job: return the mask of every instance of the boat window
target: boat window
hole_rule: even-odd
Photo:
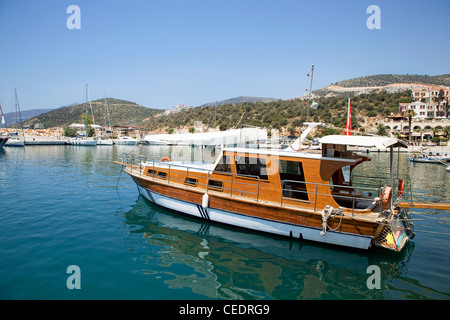
[[[185,180],[185,184],[187,185],[196,186],[197,184],[197,179],[193,178],[191,178],[187,177]]]
[[[266,180],[268,179],[265,159],[235,156],[236,168],[237,174],[244,175],[257,176],[261,179]]]
[[[346,182],[350,183],[350,179],[351,169],[350,165],[348,165],[344,167],[343,166],[342,170],[344,178]]]
[[[209,180],[208,182],[208,186],[212,188],[214,188],[222,190],[223,189],[222,182],[223,181],[213,180]]]
[[[332,176],[331,183],[332,186],[341,185],[351,185],[351,169],[350,165],[338,169],[336,172],[334,172]]]
[[[223,156],[222,158],[217,165],[215,169],[215,171],[217,171],[231,173],[231,169],[229,156]]]
[[[308,200],[308,195],[306,187],[304,174],[303,167],[301,162],[291,161],[279,160],[279,165],[280,179],[282,184],[283,192],[283,196],[303,200]]]
[[[167,175],[167,173],[165,172],[159,171],[157,175],[157,177],[164,178],[165,179]]]

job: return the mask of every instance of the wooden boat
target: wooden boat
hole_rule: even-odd
[[[122,157],[120,164],[136,183],[139,193],[148,200],[166,208],[202,219],[282,236],[362,249],[367,249],[378,246],[400,251],[408,240],[414,237],[413,226],[407,209],[398,206],[403,194],[403,181],[393,178],[392,169],[393,147],[407,147],[400,141],[394,138],[346,136],[328,136],[321,139],[322,150],[316,153],[269,149],[224,148],[214,164],[176,162],[166,158],[156,161],[141,161],[129,155]],[[370,159],[366,156],[358,155],[347,150],[348,146],[378,147],[391,148],[391,175],[388,184],[374,187],[354,186],[351,178],[346,178],[346,170],[350,173],[356,166]]]

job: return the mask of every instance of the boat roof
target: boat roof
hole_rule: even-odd
[[[280,157],[280,156],[285,157],[297,158],[310,159],[324,159],[324,158],[320,152],[316,153],[305,151],[291,151],[287,149],[265,149],[243,148],[223,148],[224,153],[237,153],[254,154],[271,156]],[[329,157],[325,158],[328,161],[343,161],[352,163],[357,162],[357,158],[345,158]],[[219,161],[219,157],[217,161]]]
[[[375,147],[379,149],[383,149],[391,147],[400,147],[407,148],[408,146],[402,141],[395,138],[375,136],[356,136],[334,135],[331,135],[323,137],[319,140],[320,143],[325,144],[346,145],[350,146],[367,147],[365,148]]]

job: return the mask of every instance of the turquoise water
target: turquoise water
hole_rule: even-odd
[[[449,211],[417,210],[412,213],[417,232],[414,240],[399,254],[376,248],[368,252],[297,241],[245,231],[182,216],[150,204],[138,195],[137,188],[129,177],[121,172],[121,167],[113,164],[126,151],[156,159],[166,155],[174,159],[200,159],[211,161],[216,155],[213,151],[187,148],[114,146],[83,147],[69,146],[27,146],[23,148],[6,148],[0,152],[0,299],[162,299],[166,300],[229,299],[255,300],[260,299],[288,300],[319,299],[375,299],[386,300],[434,299],[449,300],[450,294]],[[423,198],[447,199],[450,194],[450,176],[441,165],[408,163],[407,154],[401,154],[401,174],[406,175]],[[378,175],[388,167],[388,154],[371,154],[372,161],[363,164],[359,173]],[[79,289],[69,289],[67,268],[72,265],[79,266]],[[369,266],[377,266],[381,272],[379,288],[368,288]]]

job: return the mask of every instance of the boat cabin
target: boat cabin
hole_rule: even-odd
[[[214,180],[220,173],[232,175],[235,184],[233,189],[239,185],[243,192],[237,194],[248,197],[252,194],[257,193],[259,201],[277,202],[286,205],[298,206],[315,210],[321,210],[327,205],[362,210],[371,210],[377,203],[374,197],[365,197],[363,192],[356,191],[351,182],[350,175],[354,167],[360,163],[371,159],[364,156],[357,156],[346,150],[345,146],[335,146],[329,145],[321,153],[296,152],[273,150],[236,148],[224,150],[222,157],[217,160],[213,171],[209,178]],[[230,186],[221,179],[222,183],[221,187],[226,189]],[[334,149],[332,153],[329,149]]]

